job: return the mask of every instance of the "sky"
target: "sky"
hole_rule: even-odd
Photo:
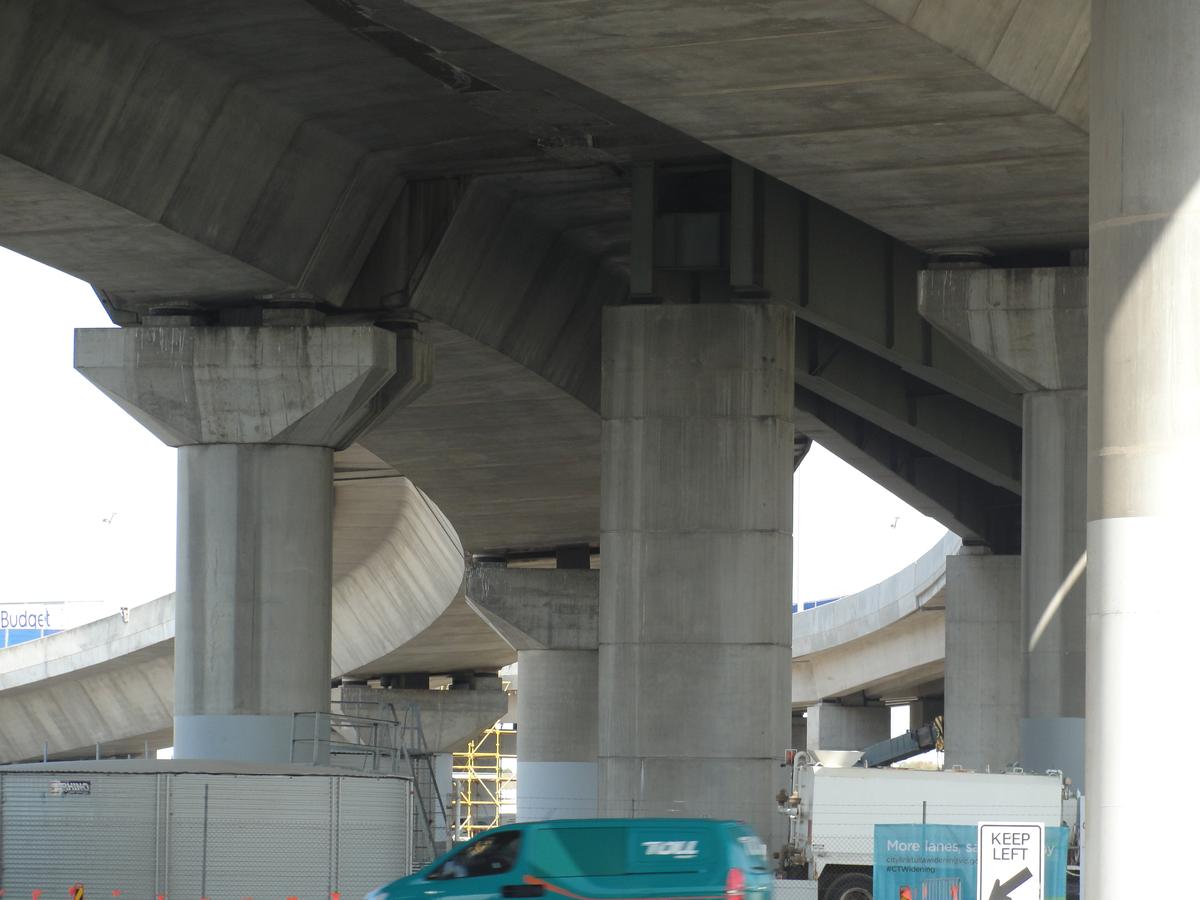
[[[5,315],[0,333],[0,406],[5,413],[7,439],[0,443],[0,460],[5,477],[0,480],[0,605],[71,603],[74,620],[86,621],[152,600],[174,589],[176,455],[72,369],[73,328],[112,326],[88,284],[0,248],[0,307]],[[795,475],[794,600],[802,602],[840,596],[866,588],[907,566],[941,537],[945,530],[815,444]]]

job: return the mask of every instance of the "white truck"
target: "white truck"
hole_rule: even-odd
[[[859,755],[788,750],[786,760],[791,769],[791,791],[778,794],[779,810],[789,817],[788,840],[779,853],[779,877],[814,882],[819,900],[872,900],[872,870],[875,824],[927,824],[976,825],[980,820],[1040,822],[1049,827],[1066,824],[1074,832],[1076,803],[1059,773],[1036,775],[1022,773],[988,774],[970,772],[848,767]]]

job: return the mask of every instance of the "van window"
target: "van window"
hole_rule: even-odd
[[[760,872],[769,872],[767,847],[750,829],[742,827],[737,829],[737,842],[743,856],[746,868]]]
[[[567,877],[620,875],[627,871],[625,852],[627,830],[622,827],[578,827],[552,828],[537,829],[531,837],[529,864],[535,870],[546,877]]]
[[[657,826],[632,828],[632,871],[644,873],[676,873],[701,871],[706,868],[713,836],[709,830],[683,826]]]
[[[426,880],[444,880],[504,874],[511,870],[516,860],[520,845],[521,832],[514,830],[487,835],[465,846],[426,876]]]

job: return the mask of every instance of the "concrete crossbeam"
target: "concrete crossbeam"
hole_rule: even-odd
[[[839,704],[834,702],[822,702],[809,707],[806,736],[807,749],[812,751],[825,750],[862,750],[870,745],[890,738],[890,709],[885,706],[856,706]]]
[[[930,270],[919,273],[919,313],[939,330],[1018,383],[1023,392],[1087,388],[1088,272],[1086,266],[1031,269],[1002,269]]]
[[[285,444],[342,449],[349,446],[364,429],[392,409],[408,404],[430,386],[433,359],[428,343],[413,331],[398,333],[370,326],[330,327],[228,327],[140,326],[120,329],[80,329],[76,331],[75,368],[163,442],[174,447],[210,444]]]
[[[448,753],[462,749],[466,742],[492,726],[504,716],[509,706],[508,694],[497,685],[492,689],[446,690],[377,688],[355,683],[344,683],[333,691],[333,697],[338,703],[338,711],[344,714],[384,719],[391,718],[393,711],[404,721],[404,708],[418,707],[422,734],[429,751],[433,753]],[[369,740],[368,728],[357,729],[360,739]]]
[[[516,650],[596,650],[598,642],[599,571],[587,569],[524,569],[476,564],[467,571],[465,591],[469,604]]]

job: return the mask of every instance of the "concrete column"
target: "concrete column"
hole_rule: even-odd
[[[1025,393],[1023,403],[1024,420],[1023,437],[1022,645],[1025,653],[1024,696],[1020,734],[1019,761],[1028,771],[1063,770],[1079,788],[1084,786],[1085,588],[1082,578],[1073,588],[1033,648],[1029,649],[1031,638],[1048,605],[1084,551],[1086,542],[1086,468],[1087,392],[1082,390],[1058,390]]]
[[[400,335],[374,327],[192,327],[159,325],[117,329],[84,329],[76,332],[76,368],[166,443],[179,448],[174,739],[176,757],[271,762],[291,760],[293,714],[329,711],[332,571],[332,452],[348,445],[365,426],[427,385],[431,358],[413,334]],[[329,729],[309,720],[300,731],[325,737]],[[312,743],[300,748],[297,759],[313,760]],[[328,752],[318,745],[317,761]]]
[[[465,586],[469,604],[518,652],[518,689],[517,693],[518,819],[524,821],[554,818],[594,817],[597,809],[597,760],[598,672],[597,631],[599,572],[583,568],[544,570],[512,569],[483,564],[469,570]],[[559,555],[559,563],[587,564],[587,547]]]
[[[1105,0],[1092,4],[1091,109],[1088,506],[1087,739],[1088,780],[1086,881],[1089,900],[1136,896],[1147,892],[1146,867],[1130,850],[1153,832],[1157,857],[1184,860],[1193,841],[1189,828],[1176,826],[1179,768],[1159,760],[1130,764],[1145,753],[1148,731],[1153,747],[1190,747],[1195,727],[1184,693],[1193,680],[1200,620],[1196,568],[1200,481],[1195,470],[1200,456],[1200,212],[1200,52],[1200,5],[1190,0]]]
[[[946,589],[945,764],[980,771],[1000,772],[1019,759],[1019,723],[1022,704],[1022,649],[1020,631],[1021,558],[1017,556],[961,555],[947,558]]]
[[[773,845],[781,824],[770,800],[780,786],[778,756],[790,738],[790,625],[793,354],[794,328],[790,312],[764,303],[614,306],[604,312],[602,358],[602,427],[599,794],[602,815],[733,817],[747,821]]]
[[[884,706],[850,706],[827,702],[822,702],[808,709],[807,750],[859,750],[890,737],[890,709]]]
[[[1021,652],[1025,654],[1018,759],[1029,770],[1061,769],[1080,786],[1084,785],[1083,734],[1085,663],[1085,587],[1081,580],[1070,593],[1033,649],[1029,640],[1047,607],[1084,552],[1086,526],[1087,344],[1087,269],[1082,267],[1032,269],[927,271],[920,276],[920,308],[923,316],[945,333],[969,347],[1011,381],[1023,396]]]
[[[262,444],[209,444],[181,447],[178,457],[177,560],[175,670],[175,753],[179,758],[279,760],[289,754],[293,711],[328,711],[329,683],[328,659],[331,645],[332,450],[321,447]],[[325,702],[312,707],[314,698]]]
[[[518,783],[517,814],[520,821],[560,818],[595,817],[597,805],[597,767],[598,663],[596,650],[527,650],[518,651],[519,690],[517,695],[518,755]]]

